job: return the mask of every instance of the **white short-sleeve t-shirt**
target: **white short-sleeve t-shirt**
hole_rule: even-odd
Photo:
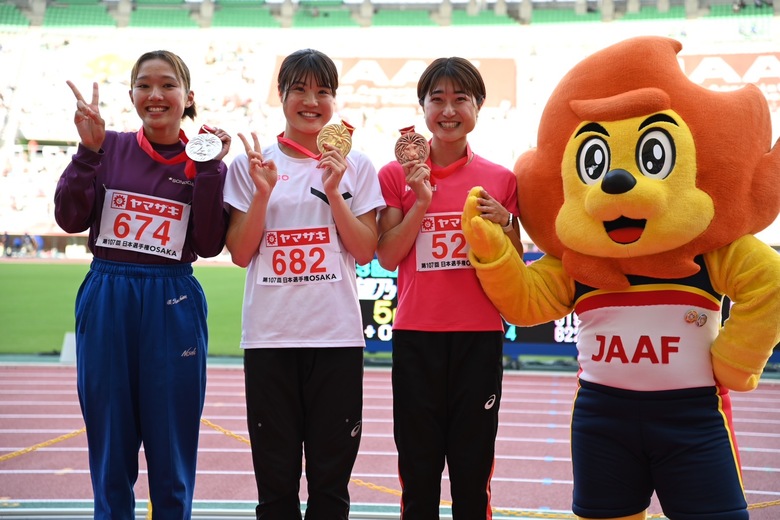
[[[322,170],[316,168],[317,161],[309,158],[292,158],[282,153],[277,143],[262,150],[264,160],[273,160],[277,167],[278,179],[270,198],[266,216],[263,243],[247,268],[242,317],[241,348],[304,347],[364,347],[365,343],[358,294],[354,259],[343,246],[335,231],[335,223],[322,184]],[[385,207],[375,167],[366,156],[353,149],[346,158],[348,166],[338,188],[353,213],[358,216]],[[247,156],[242,154],[235,158],[229,168],[224,191],[225,202],[237,210],[247,212],[256,188],[249,175]]]

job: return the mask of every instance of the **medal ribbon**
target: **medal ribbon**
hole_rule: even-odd
[[[316,154],[312,152],[298,143],[284,136],[284,132],[277,135],[277,141],[281,144],[283,144],[290,147],[312,159],[319,160],[322,156],[322,154]],[[354,127],[348,123],[342,120],[341,124],[346,127],[351,137],[354,131]]]
[[[343,120],[341,120],[341,124],[346,127],[351,137],[353,135],[355,128],[347,122]]]
[[[174,157],[167,159],[154,150],[151,144],[145,136],[143,128],[137,131],[137,141],[142,150],[148,154],[151,158],[157,162],[168,165],[176,164],[186,162],[184,170],[186,177],[191,180],[195,178],[196,170],[194,162],[187,156],[185,150]],[[180,129],[179,133],[179,137],[185,144],[189,141],[184,131]]]
[[[316,154],[312,152],[300,144],[284,136],[284,132],[278,134],[277,139],[278,142],[287,146],[294,149],[310,158],[315,160],[319,160],[322,154]]]
[[[426,160],[426,164],[430,167],[431,173],[431,177],[430,179],[431,185],[435,185],[437,180],[446,178],[458,169],[467,164],[473,159],[473,154],[467,142],[466,149],[466,155],[460,159],[452,163],[445,167],[440,167],[432,163],[430,157]]]

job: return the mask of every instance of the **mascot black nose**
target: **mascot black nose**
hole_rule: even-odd
[[[607,172],[601,184],[602,191],[609,194],[621,194],[630,191],[636,184],[636,180],[628,171],[621,169],[617,169]]]

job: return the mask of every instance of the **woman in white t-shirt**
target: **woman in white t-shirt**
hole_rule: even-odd
[[[365,154],[341,146],[347,138],[334,134],[334,141],[318,141],[318,136],[334,115],[338,75],[333,61],[320,51],[305,48],[286,57],[278,74],[278,88],[287,124],[275,143],[262,148],[255,133],[252,142],[239,133],[247,152],[236,157],[229,168],[224,199],[231,209],[227,245],[234,263],[247,269],[243,309],[242,329],[248,425],[258,494],[257,519],[301,519],[299,490],[304,453],[308,496],[306,520],[347,520],[349,509],[348,484],[361,439],[363,351],[365,345],[356,281],[356,265],[371,262],[377,245],[376,212],[384,206],[376,170]],[[335,127],[352,130],[347,123]]]

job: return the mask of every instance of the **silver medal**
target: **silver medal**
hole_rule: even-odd
[[[190,139],[186,145],[185,150],[188,157],[194,161],[199,162],[204,162],[214,159],[220,152],[222,148],[222,141],[216,135],[208,133],[201,133]]]

